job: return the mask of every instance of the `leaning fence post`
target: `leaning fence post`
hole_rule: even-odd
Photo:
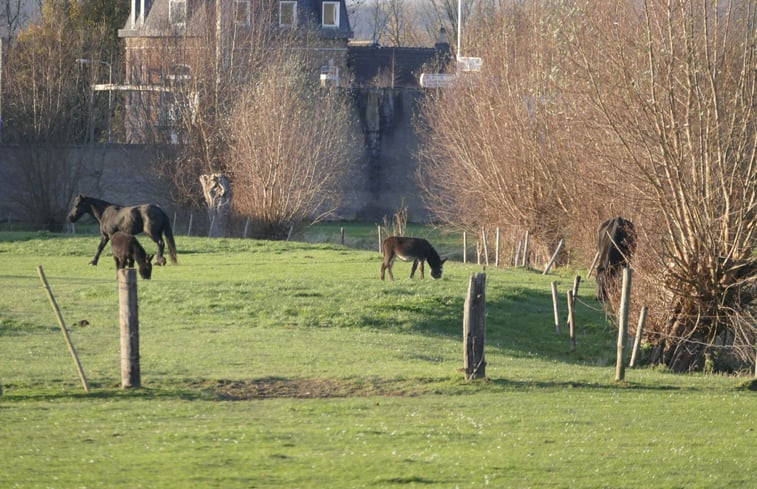
[[[548,273],[555,262],[559,253],[564,245],[564,239],[561,239],[558,244],[556,249],[553,254],[551,258],[545,267],[543,274],[544,276]]]
[[[619,320],[618,331],[616,369],[615,382],[624,380],[625,373],[625,369],[623,361],[623,352],[626,339],[626,334],[628,326],[628,312],[630,299],[631,279],[632,274],[630,267],[626,266],[623,271],[621,299],[618,315]]]
[[[467,295],[465,300],[463,329],[464,337],[464,363],[467,380],[486,377],[485,370],[486,365],[484,353],[485,339],[485,296],[486,274],[482,273],[471,274]]]
[[[560,321],[559,316],[558,299],[557,282],[552,280],[551,285],[554,315],[555,327],[557,334],[561,333]]]
[[[190,212],[188,228],[187,232],[187,236],[191,236],[193,219],[193,214],[194,213]]]
[[[581,280],[581,276],[580,275],[576,275],[574,279],[573,290],[572,288],[573,299],[574,304],[578,296],[578,292]]]
[[[119,303],[120,339],[121,355],[121,389],[141,387],[139,345],[139,329],[137,283],[136,268],[118,269]]]
[[[250,219],[251,218],[247,217],[244,228],[243,233],[243,238],[246,239],[247,237],[250,220]]]
[[[642,336],[643,327],[646,319],[647,313],[647,306],[643,306],[640,312],[640,315],[638,321],[634,344],[633,345],[631,359],[629,365],[630,369],[635,367],[638,354],[640,348],[640,344]]]
[[[67,345],[73,359],[81,382],[84,389],[85,393],[89,393],[89,388],[87,380],[76,350],[70,337],[58,305],[48,283],[41,265],[37,267],[37,272],[42,282],[47,294],[49,300],[57,319]]]

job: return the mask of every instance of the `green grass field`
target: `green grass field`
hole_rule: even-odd
[[[409,280],[410,263],[395,263],[396,282],[379,281],[379,252],[339,246],[337,224],[309,231],[303,239],[329,241],[325,244],[177,237],[180,265],[155,268],[152,281],[139,281],[140,350],[143,388],[121,391],[117,283],[113,262],[107,249],[97,267],[89,266],[98,237],[0,232],[0,455],[1,488],[393,488],[603,488],[757,488],[757,394],[745,388],[751,378],[714,375],[676,375],[654,368],[626,370],[626,382],[614,383],[615,335],[593,298],[592,283],[583,283],[577,308],[578,350],[571,354],[567,336],[554,331],[550,282],[556,280],[562,298],[573,282],[573,272],[558,270],[546,277],[533,270],[487,269],[487,380],[466,383],[462,373],[462,314],[469,276],[482,268],[449,261],[442,280]],[[85,395],[35,268],[41,264],[63,313],[91,387]],[[366,226],[346,243],[369,242],[371,230]],[[156,248],[144,235],[139,239],[150,253]],[[443,254],[453,247],[451,239],[440,247]]]

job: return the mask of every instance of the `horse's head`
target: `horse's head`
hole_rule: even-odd
[[[152,265],[151,261],[154,255],[146,255],[144,263],[139,264],[139,273],[142,278],[147,280],[151,279]]]
[[[73,206],[67,217],[68,221],[73,223],[78,220],[81,216],[87,212],[87,208],[84,202],[86,198],[82,195],[78,195],[74,201]]]
[[[443,266],[444,264],[447,260],[447,258],[443,258],[437,268],[432,267],[431,270],[431,275],[433,279],[438,279],[442,277],[443,271]]]

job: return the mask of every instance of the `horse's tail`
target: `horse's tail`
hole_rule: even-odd
[[[175,242],[171,226],[166,218],[165,225],[163,231],[168,249],[171,262],[175,264],[177,263],[177,256]]]

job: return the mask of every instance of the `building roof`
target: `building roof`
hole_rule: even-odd
[[[448,43],[438,44],[434,48],[382,47],[376,44],[370,46],[348,45],[348,58],[347,65],[351,72],[354,86],[369,86],[418,88],[421,73],[437,73],[442,72],[451,58]]]

